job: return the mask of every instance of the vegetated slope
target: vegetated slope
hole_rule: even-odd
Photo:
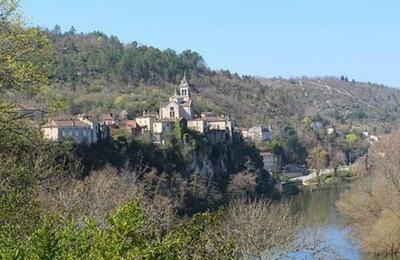
[[[293,79],[289,80],[281,79],[236,79],[220,76],[209,80],[209,84],[203,82],[205,89],[200,95],[228,110],[246,125],[257,122],[272,123],[288,118],[298,123],[306,116],[339,126],[359,126],[371,130],[376,130],[380,132],[387,131],[398,123],[399,99],[400,90],[369,83],[365,83],[344,81],[334,78],[306,79]]]
[[[169,49],[163,51],[135,43],[123,44],[115,37],[109,37],[99,32],[84,34],[77,34],[73,31],[62,33],[56,28],[47,32],[56,52],[56,61],[51,82],[57,89],[58,93],[68,101],[70,113],[86,112],[99,115],[108,111],[119,111],[124,109],[134,116],[144,110],[157,110],[161,101],[166,99],[172,92],[185,71],[193,85],[193,93],[196,103],[196,113],[209,110],[227,114],[234,118],[240,125],[245,127],[260,123],[273,125],[282,120],[289,120],[294,124],[300,124],[304,117],[308,116],[313,120],[319,120],[325,123],[348,127],[357,126],[380,133],[388,131],[399,122],[400,90],[369,83],[363,83],[331,77],[314,79],[310,78],[284,79],[279,78],[269,79],[241,76],[223,70],[215,71],[209,69],[201,56],[197,53],[189,50],[178,53]]]

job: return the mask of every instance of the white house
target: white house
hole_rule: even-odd
[[[143,112],[142,116],[136,117],[135,120],[138,125],[142,128],[142,133],[147,132],[153,132],[153,126],[154,122],[158,119],[157,114]]]
[[[198,118],[194,119],[187,121],[187,128],[200,133],[203,134],[206,130],[207,125],[206,120],[205,120],[202,118]]]
[[[261,142],[265,141],[272,140],[272,131],[271,127],[263,127],[259,125],[257,126],[256,126],[249,128],[247,133],[247,137],[255,142]]]
[[[203,117],[193,119],[188,121],[186,126],[190,129],[191,129],[200,133],[204,133],[209,130],[224,130],[228,131],[229,135],[232,135],[232,131],[233,125],[232,121],[230,121],[228,117],[222,116],[219,117],[215,116],[207,117],[209,116],[201,116]]]
[[[163,143],[166,136],[172,132],[174,125],[176,121],[175,119],[159,119],[153,123],[153,131],[152,133],[154,138],[154,142],[157,143]]]

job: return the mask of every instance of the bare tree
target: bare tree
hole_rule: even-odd
[[[321,185],[320,174],[321,169],[325,168],[327,165],[328,154],[324,147],[319,144],[317,146],[312,149],[309,155],[308,162],[310,167],[316,171],[318,183],[319,187]]]
[[[368,155],[368,169],[366,172],[365,167],[361,167],[362,179],[351,188],[351,190],[345,193],[337,204],[340,211],[351,217],[354,223],[355,229],[363,239],[363,250],[379,255],[400,255],[400,231],[398,228],[400,221],[400,132],[396,132],[384,138],[373,146],[371,148]],[[360,165],[366,165],[362,161]],[[366,160],[362,158],[359,160]]]
[[[290,258],[297,254],[310,256],[310,258],[321,258],[337,256],[335,251],[323,245],[324,238],[318,227],[306,227],[303,223],[303,217],[299,214],[292,214],[290,204],[284,201],[276,203],[268,201],[249,201],[241,199],[232,202],[227,209],[225,215],[222,227],[223,238],[228,241],[234,241],[236,251],[238,258],[251,259],[275,259]]]
[[[337,171],[339,167],[345,164],[345,154],[343,152],[337,151],[333,154],[333,156],[330,161],[330,165],[333,169],[335,177],[336,175],[337,177]]]
[[[246,171],[242,171],[237,174],[232,176],[227,188],[227,192],[229,193],[231,197],[236,198],[245,198],[252,197],[255,195],[256,185],[257,187],[256,175],[250,172]]]
[[[259,257],[264,256],[267,252],[276,251],[282,252],[290,251],[291,245],[300,229],[301,225],[301,218],[299,215],[291,217],[289,213],[289,204],[272,205],[270,201],[249,202],[242,199],[232,202],[227,210],[223,228],[226,233],[227,239],[233,239],[236,244],[236,249],[239,255],[246,258],[253,257]]]

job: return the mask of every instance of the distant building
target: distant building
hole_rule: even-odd
[[[272,173],[277,171],[280,167],[280,161],[278,157],[272,153],[266,152],[259,153],[263,159],[264,169]]]
[[[45,138],[54,141],[63,140],[67,138],[72,138],[75,143],[81,144],[85,143],[92,144],[97,142],[99,133],[99,129],[97,123],[93,122],[86,118],[78,118],[67,117],[63,118],[49,119],[47,124],[45,124],[42,128],[43,133]]]
[[[78,114],[77,119],[89,125],[92,131],[92,136],[90,139],[92,144],[93,143],[97,143],[97,142],[100,137],[100,126],[96,119],[94,117],[85,115],[79,115]]]
[[[172,132],[174,128],[178,123],[181,129],[186,129],[187,127],[187,120],[183,118],[179,119],[159,119],[153,123],[153,133],[152,133],[154,140],[155,143],[159,143],[163,144],[167,136],[172,133]]]
[[[243,137],[246,138],[248,137],[248,130],[250,129],[246,128],[240,128],[240,132]]]
[[[190,86],[186,78],[185,74],[179,86],[179,91],[175,91],[174,95],[170,97],[168,102],[161,103],[159,113],[159,119],[177,119],[184,118],[187,120],[191,120],[193,117],[192,101],[190,91]]]
[[[231,136],[232,134],[233,123],[227,117],[223,116],[218,117],[216,116],[209,117],[205,116],[201,116],[203,117],[193,119],[188,121],[187,124],[188,128],[192,130],[196,131],[200,133],[204,133],[211,130],[222,130],[227,131]]]
[[[158,118],[157,114],[150,113],[146,112],[143,112],[142,116],[136,117],[135,120],[137,124],[141,127],[142,131],[142,133],[147,132],[153,132],[153,124],[157,119]]]
[[[205,133],[207,125],[207,121],[202,118],[198,118],[190,120],[187,123],[187,127],[192,130],[202,134]]]
[[[175,124],[176,120],[174,119],[159,119],[153,123],[153,132],[154,142],[157,143],[163,144],[166,136],[172,132],[174,124]]]
[[[255,142],[263,142],[265,141],[272,140],[272,131],[271,127],[264,127],[260,125],[256,126],[255,126],[248,129],[247,138],[248,138]]]
[[[44,116],[46,113],[42,108],[38,108],[30,106],[31,105],[21,104],[17,104],[16,106],[16,110],[24,116],[24,117],[36,122],[40,121]]]
[[[115,117],[113,113],[107,113],[107,114],[103,116],[102,120],[105,125],[112,125],[116,123],[116,121]]]
[[[336,127],[332,122],[330,126],[326,128],[326,131],[328,135],[336,135]]]
[[[311,128],[315,130],[316,129],[322,129],[323,127],[323,123],[320,121],[314,121],[316,122],[312,122],[310,125]]]
[[[207,123],[207,130],[226,130],[231,136],[232,134],[232,130],[233,126],[232,121],[228,120],[230,119],[224,116],[219,116],[221,117],[206,117],[205,119]]]
[[[128,130],[130,133],[131,134],[135,136],[138,136],[142,134],[142,129],[138,123],[134,120],[126,120],[124,123],[124,124],[123,128]]]

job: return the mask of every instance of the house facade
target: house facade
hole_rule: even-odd
[[[116,122],[116,121],[115,117],[113,113],[107,113],[107,114],[103,116],[102,120],[104,124],[109,126],[115,124]]]
[[[149,132],[153,132],[153,124],[158,118],[157,114],[147,113],[149,112],[143,112],[142,116],[136,117],[135,120],[137,124],[141,127],[142,131],[142,133]]]
[[[63,139],[72,138],[76,144],[95,144],[98,140],[98,136],[99,132],[98,124],[87,119],[72,118],[64,117],[66,118],[49,119],[47,124],[44,125],[41,129],[46,139],[54,141],[65,140]]]
[[[212,113],[208,112],[206,113],[202,113],[200,118],[196,118],[188,121],[187,124],[188,128],[192,130],[196,131],[200,133],[204,133],[211,130],[220,130],[227,131],[231,136],[232,134],[233,123],[227,117],[223,116],[216,116]]]
[[[142,129],[138,123],[134,120],[126,120],[124,125],[124,129],[128,130],[130,134],[134,136],[138,136],[142,134]]]
[[[261,142],[265,141],[272,140],[272,131],[271,127],[263,127],[260,125],[256,126],[255,126],[248,129],[247,133],[247,137],[255,142]]]
[[[162,144],[164,143],[165,137],[171,133],[173,129],[173,127],[176,121],[175,119],[159,119],[153,123],[153,140],[155,143]]]

